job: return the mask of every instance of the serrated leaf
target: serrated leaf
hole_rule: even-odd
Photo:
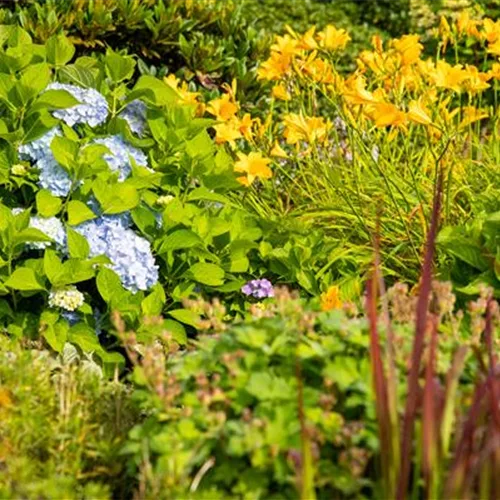
[[[215,264],[207,263],[201,263],[201,262],[194,265],[189,269],[190,273],[194,280],[200,283],[211,286],[219,286],[223,284],[224,280],[225,273],[223,269]]]
[[[26,267],[18,267],[13,273],[7,280],[4,284],[9,288],[16,290],[23,291],[41,291],[46,290],[40,279],[36,274],[34,270],[30,268]]]

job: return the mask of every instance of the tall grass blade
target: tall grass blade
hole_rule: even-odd
[[[430,229],[427,238],[425,257],[422,270],[419,295],[417,305],[415,334],[408,380],[408,393],[403,422],[403,430],[401,452],[401,470],[398,483],[397,494],[397,500],[403,500],[406,496],[410,474],[412,451],[412,446],[416,412],[418,403],[419,383],[418,378],[424,346],[425,334],[427,326],[429,301],[431,292],[432,278],[432,271],[436,238],[438,229],[443,187],[443,180],[442,171],[438,172]]]

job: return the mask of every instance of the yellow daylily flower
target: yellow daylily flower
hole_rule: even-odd
[[[409,105],[407,115],[409,120],[415,123],[425,125],[429,125],[433,122],[429,115],[427,109],[423,106],[421,102],[417,101],[411,101]]]
[[[232,97],[228,94],[224,94],[221,98],[215,99],[209,102],[207,108],[207,112],[215,116],[219,120],[223,121],[227,121],[233,118],[236,114],[239,108],[237,104],[233,101]]]
[[[347,32],[343,29],[338,29],[332,25],[327,25],[324,30],[318,34],[318,38],[320,41],[320,45],[323,49],[334,51],[344,49],[351,38]]]
[[[328,311],[341,308],[343,303],[340,297],[340,292],[339,287],[334,285],[329,287],[327,291],[321,294],[320,303],[322,311]]]
[[[262,156],[261,153],[252,152],[248,155],[238,152],[238,160],[235,164],[234,168],[235,172],[246,174],[244,176],[238,177],[238,181],[246,186],[250,186],[256,178],[264,179],[268,179],[272,177],[272,172],[268,165],[271,161],[271,160]]]
[[[272,88],[272,96],[280,100],[287,101],[291,100],[291,95],[286,88],[284,84],[285,83],[279,83]]]

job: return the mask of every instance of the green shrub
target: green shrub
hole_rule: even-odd
[[[119,382],[107,381],[100,376],[100,368],[89,358],[79,359],[75,349],[68,345],[61,355],[55,358],[49,352],[21,346],[19,342],[10,342],[2,335],[0,344],[0,497],[5,498],[111,498],[115,495],[129,495],[134,485],[123,481],[124,467],[120,454],[128,429],[137,422],[138,415],[131,403],[129,388]]]

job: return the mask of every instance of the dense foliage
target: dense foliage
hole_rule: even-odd
[[[0,496],[11,498],[497,498],[500,492],[496,445],[500,436],[498,341],[500,295],[498,97],[500,74],[500,23],[492,17],[499,2],[460,0],[357,1],[207,0],[42,0],[14,2],[0,9]]]

